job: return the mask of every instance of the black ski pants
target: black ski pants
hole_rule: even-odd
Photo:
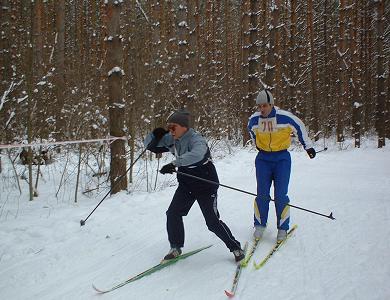
[[[167,215],[167,227],[168,237],[171,247],[176,247],[180,248],[184,246],[184,240],[185,234],[184,230],[183,217],[187,215],[195,201],[197,201],[199,205],[209,230],[216,234],[226,245],[229,250],[233,251],[240,248],[240,243],[235,239],[227,225],[219,219],[219,213],[217,209],[217,193],[216,189],[213,193],[204,193],[197,195],[183,187],[179,184],[171,203],[166,213]]]

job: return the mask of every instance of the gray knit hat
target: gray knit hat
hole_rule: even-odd
[[[260,91],[256,99],[256,103],[257,105],[269,103],[267,104],[274,104],[274,100],[272,94],[267,90],[264,90]]]
[[[181,126],[189,128],[190,118],[190,113],[184,109],[181,109],[176,111],[169,116],[167,120],[167,123],[175,123],[181,125]]]

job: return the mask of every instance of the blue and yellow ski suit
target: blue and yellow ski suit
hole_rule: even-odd
[[[270,196],[270,189],[272,181],[274,182],[274,196],[277,219],[277,225],[278,229],[288,230],[290,218],[289,208],[288,187],[291,169],[291,158],[288,149],[291,143],[291,134],[294,133],[298,138],[305,150],[311,147],[312,143],[308,136],[306,128],[300,119],[291,113],[280,109],[274,106],[268,117],[261,116],[260,112],[254,113],[249,119],[248,126],[248,130],[253,141],[259,151],[255,159],[257,186],[257,196],[254,202],[254,224],[264,226],[267,224]]]

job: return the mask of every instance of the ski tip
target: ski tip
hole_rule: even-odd
[[[225,293],[227,297],[232,298],[234,297],[234,293],[233,293],[229,291],[225,290]]]
[[[101,293],[105,293],[105,291],[98,289],[93,283],[92,285],[93,289],[97,292],[103,294]]]

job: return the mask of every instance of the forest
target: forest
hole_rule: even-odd
[[[33,1],[1,0],[0,21],[0,145],[80,140],[113,137],[120,138],[110,144],[112,182],[126,171],[127,153],[134,162],[134,155],[144,135],[157,126],[165,126],[166,119],[175,109],[185,107],[192,113],[193,126],[207,137],[216,140],[228,140],[245,145],[250,139],[246,128],[249,116],[256,110],[254,99],[259,91],[266,88],[272,92],[277,106],[292,112],[304,121],[313,140],[334,137],[339,144],[352,136],[356,147],[360,147],[361,135],[377,136],[378,148],[385,146],[385,140],[390,137],[390,21],[390,1],[272,0],[261,1],[205,0],[124,0],[87,1],[83,0],[37,0]],[[19,153],[21,148],[10,148],[9,153]]]

